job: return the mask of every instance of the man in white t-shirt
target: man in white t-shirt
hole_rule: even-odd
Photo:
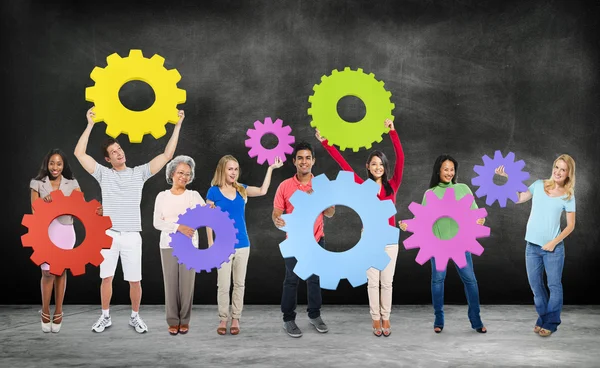
[[[145,333],[148,329],[139,315],[142,291],[141,286],[141,255],[142,251],[140,202],[145,181],[162,169],[168,161],[172,159],[177,145],[184,113],[181,109],[178,113],[179,119],[163,153],[158,155],[148,163],[132,168],[127,167],[125,155],[120,145],[115,139],[110,138],[101,146],[106,161],[112,165],[110,169],[98,163],[90,156],[86,152],[89,137],[94,124],[94,116],[93,108],[89,108],[86,115],[88,124],[78,142],[74,153],[82,166],[89,173],[99,182],[102,192],[102,200],[104,215],[110,217],[112,222],[112,228],[106,232],[114,239],[111,248],[102,250],[104,260],[100,266],[102,315],[92,327],[93,332],[102,332],[112,324],[109,312],[110,301],[112,296],[112,282],[120,256],[124,279],[129,282],[132,311],[129,323],[139,333]]]

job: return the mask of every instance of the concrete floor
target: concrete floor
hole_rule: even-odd
[[[309,324],[305,313],[298,314],[297,323],[305,335],[297,340],[287,336],[283,330],[278,306],[245,306],[240,336],[220,336],[215,332],[218,322],[216,306],[195,306],[189,335],[172,336],[167,333],[163,306],[142,306],[141,314],[150,329],[148,333],[139,336],[128,324],[130,306],[112,306],[111,311],[113,326],[100,334],[93,333],[90,328],[100,314],[100,306],[66,305],[62,331],[57,334],[44,334],[40,328],[38,306],[0,306],[0,367],[219,367],[364,367],[368,366],[397,367],[486,367],[490,366],[517,367],[600,367],[600,306],[565,306],[560,330],[548,338],[542,338],[531,331],[535,321],[534,306],[514,306],[494,305],[482,306],[482,318],[489,332],[484,335],[471,330],[466,315],[466,306],[446,306],[446,324],[442,334],[435,334],[432,329],[433,316],[431,306],[394,306],[391,320],[393,333],[389,338],[372,336],[367,306],[324,306],[322,316],[330,328],[330,333],[320,334]],[[305,305],[297,309],[304,312]]]

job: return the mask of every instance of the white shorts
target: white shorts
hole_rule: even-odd
[[[100,264],[100,276],[102,279],[114,276],[119,257],[121,257],[121,264],[123,271],[124,280],[134,282],[141,281],[142,241],[141,236],[139,232],[120,232],[108,229],[105,233],[113,238],[112,247],[109,249],[102,249],[101,252],[105,260]]]

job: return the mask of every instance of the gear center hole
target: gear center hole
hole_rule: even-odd
[[[198,242],[198,249],[208,249],[208,242],[206,232],[206,227],[200,227],[196,229],[196,231]],[[217,236],[216,232],[213,230],[212,232],[213,242],[216,242]]]
[[[133,80],[124,84],[119,91],[119,98],[124,107],[133,111],[144,111],[150,108],[154,104],[156,97],[153,88],[145,82],[137,80]]]
[[[48,235],[52,243],[56,246],[63,249],[73,249],[81,245],[86,235],[85,228],[82,222],[77,218],[73,216],[73,224],[64,224],[60,221],[67,222],[68,215],[59,220],[58,217],[51,222],[48,228]]]
[[[366,106],[360,98],[353,96],[349,95],[343,97],[338,101],[337,106],[337,112],[341,119],[349,123],[355,123],[359,122],[365,118],[366,114]]]
[[[498,186],[502,186],[506,184],[508,182],[508,178],[505,177],[497,174],[494,174],[493,179],[493,183]]]
[[[325,241],[325,249],[332,252],[344,252],[351,249],[360,241],[363,225],[359,215],[351,208],[341,205],[335,205],[335,215],[331,218],[324,217],[325,227],[327,235]]]
[[[276,135],[271,133],[267,133],[262,136],[260,142],[263,148],[268,149],[273,149],[278,146],[279,141]]]
[[[436,237],[441,240],[449,240],[453,238],[457,235],[459,229],[458,224],[455,220],[450,217],[442,217],[435,222],[432,229],[433,232]]]

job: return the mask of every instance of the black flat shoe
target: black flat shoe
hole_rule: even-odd
[[[438,326],[437,326],[435,327],[434,328],[434,332],[437,333],[441,333],[443,329],[443,325],[442,327]]]
[[[479,333],[487,333],[487,329],[484,330],[485,327],[481,327],[483,328],[479,328],[475,330]]]

